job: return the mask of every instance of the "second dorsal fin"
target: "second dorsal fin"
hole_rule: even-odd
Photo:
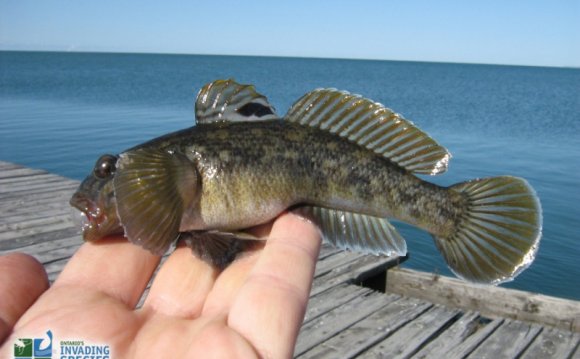
[[[360,96],[333,89],[318,89],[308,93],[301,98],[291,107],[286,116],[285,120],[329,131],[367,148],[387,158],[402,167],[413,173],[433,175],[442,173],[447,170],[450,153],[424,132],[398,114],[380,104]]]
[[[197,123],[210,123],[224,121],[235,122],[278,119],[274,107],[270,105],[266,97],[257,92],[253,85],[243,85],[239,84],[232,79],[226,80],[217,80],[205,85],[198,94],[195,105],[195,113]]]

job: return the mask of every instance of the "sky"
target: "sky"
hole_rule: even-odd
[[[257,0],[234,1],[230,0],[209,1],[151,0],[0,0],[0,50],[131,52],[312,57],[423,61],[569,67],[580,67],[580,0],[488,0],[482,1],[440,0],[372,1],[368,0],[332,1],[310,0],[277,1]]]

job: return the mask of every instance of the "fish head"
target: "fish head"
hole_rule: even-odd
[[[91,173],[85,178],[71,198],[70,205],[80,211],[81,227],[84,241],[94,241],[109,235],[116,234],[123,234],[123,228],[118,218],[116,201],[113,184],[113,179],[115,174],[118,157],[114,155],[107,154],[100,157],[97,161]]]

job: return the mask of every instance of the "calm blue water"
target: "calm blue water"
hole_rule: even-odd
[[[537,259],[530,268],[506,286],[558,296],[580,299],[580,147],[580,69],[572,69],[403,62],[279,58],[170,55],[0,52],[0,159],[46,170],[81,180],[99,155],[105,152],[115,153],[153,137],[192,125],[194,96],[202,85],[215,79],[232,77],[242,83],[254,83],[259,91],[267,95],[280,113],[284,113],[293,102],[306,92],[318,87],[333,87],[361,94],[387,105],[411,120],[449,148],[454,156],[448,173],[430,180],[447,185],[476,177],[509,174],[527,178],[540,196],[544,212],[544,233]],[[404,266],[451,275],[436,250],[429,235],[402,224],[400,230],[409,242],[410,258]]]

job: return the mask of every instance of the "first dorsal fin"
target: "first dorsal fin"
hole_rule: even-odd
[[[362,97],[333,89],[317,89],[303,96],[291,107],[286,116],[285,120],[318,128],[329,131],[367,148],[387,158],[402,167],[414,173],[434,175],[445,172],[451,155],[447,150],[409,121],[380,104]]]
[[[224,121],[235,122],[278,119],[274,107],[270,104],[265,96],[257,92],[253,85],[241,85],[231,79],[227,80],[217,80],[205,85],[198,94],[195,105],[195,113],[197,123],[210,123]]]

